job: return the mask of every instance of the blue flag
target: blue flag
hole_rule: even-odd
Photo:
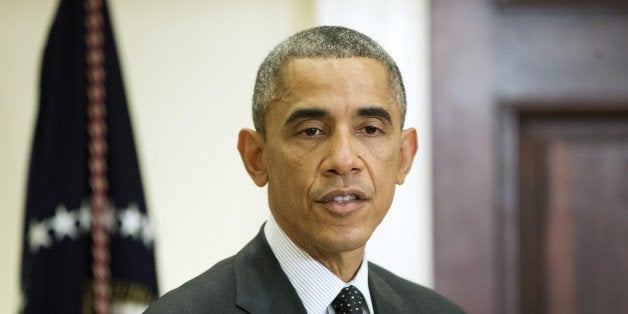
[[[90,202],[88,134],[86,61],[85,24],[85,8],[81,0],[61,0],[44,52],[40,83],[39,109],[31,155],[24,223],[21,284],[24,299],[22,312],[27,313],[93,313],[92,239],[90,232],[92,225],[92,207]],[[104,57],[107,152],[106,156],[109,206],[106,212],[110,259],[111,310],[148,304],[157,298],[158,292],[154,257],[153,232],[147,213],[134,142],[112,30],[107,9],[103,2],[102,16]]]

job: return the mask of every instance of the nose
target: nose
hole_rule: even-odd
[[[359,155],[360,142],[351,131],[336,131],[327,139],[327,143],[323,146],[326,151],[325,158],[321,166],[324,175],[329,176],[337,175],[344,176],[361,171],[364,166],[363,161]]]

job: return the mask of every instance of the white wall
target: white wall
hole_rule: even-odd
[[[156,224],[158,269],[162,291],[170,290],[204,270],[219,260],[235,253],[252,237],[269,214],[266,204],[265,190],[255,187],[242,167],[236,149],[237,132],[242,127],[251,127],[250,98],[257,67],[267,52],[284,37],[314,24],[316,15],[327,16],[321,9],[325,2],[282,0],[259,1],[201,0],[176,1],[172,0],[109,0],[136,138],[150,214]],[[37,106],[37,89],[42,50],[57,1],[31,0],[9,0],[0,2],[0,250],[4,255],[0,269],[0,313],[14,312],[19,302],[19,279],[22,221],[28,162]],[[428,101],[426,77],[426,4],[406,6],[412,0],[392,4],[398,10],[405,7],[414,20],[401,35],[414,36],[419,45],[408,52],[390,52],[400,64],[408,86],[410,103],[408,125],[418,127],[421,139],[419,157],[407,183],[399,189],[393,208],[368,248],[372,259],[417,282],[431,286],[431,212],[429,178],[429,124],[425,122]],[[386,42],[392,33],[371,32],[378,26],[389,26],[385,16],[369,21],[374,26],[369,29],[357,28],[372,36],[390,50],[404,41]],[[361,5],[352,9],[371,10]],[[402,239],[401,244],[392,244],[397,239]]]

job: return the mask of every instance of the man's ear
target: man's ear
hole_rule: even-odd
[[[401,146],[400,165],[397,176],[397,184],[402,185],[404,182],[406,177],[410,170],[415,156],[418,148],[418,139],[416,129],[412,128],[402,131],[401,138]]]
[[[262,152],[264,148],[265,142],[261,134],[250,129],[242,129],[239,133],[237,147],[245,167],[248,173],[257,186],[262,187],[267,184],[268,178],[265,166],[262,157]]]

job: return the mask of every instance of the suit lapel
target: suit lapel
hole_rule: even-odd
[[[372,270],[374,268],[369,266],[369,288],[375,313],[403,313],[403,299],[385,280]]]
[[[248,313],[307,313],[294,288],[280,266],[268,244],[264,234],[263,225],[258,235],[237,254],[234,261],[236,285],[236,305]],[[369,288],[375,313],[403,313],[403,299],[383,278],[373,271],[374,267],[369,266]]]
[[[235,256],[236,300],[236,305],[250,313],[306,313],[305,309],[299,297],[283,271],[268,244],[264,234],[263,227],[256,237]]]

